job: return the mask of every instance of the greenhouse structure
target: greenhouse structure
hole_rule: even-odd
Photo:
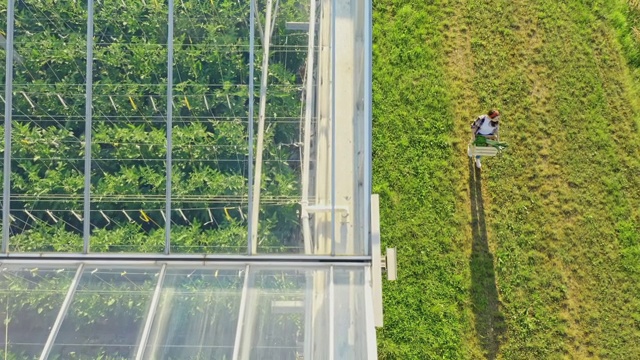
[[[371,0],[8,0],[0,3],[0,50],[4,55],[0,99],[4,107],[2,122],[2,240],[0,262],[1,359],[377,359],[376,328],[382,326],[382,274],[395,278],[395,250],[380,251],[378,197],[371,194]]]

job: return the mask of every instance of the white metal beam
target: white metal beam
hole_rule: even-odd
[[[249,68],[248,91],[248,97],[249,101],[248,106],[248,164],[247,168],[248,180],[247,184],[248,190],[248,222],[247,245],[247,253],[251,256],[253,247],[253,218],[255,215],[253,212],[253,191],[252,187],[253,183],[253,168],[254,156],[253,152],[254,130],[254,96],[255,46],[255,20],[256,0],[250,0],[250,22],[249,55]]]
[[[254,180],[253,187],[253,202],[250,204],[252,217],[250,226],[252,231],[250,244],[251,244],[250,254],[255,254],[257,250],[258,237],[257,239],[260,203],[263,150],[266,110],[266,96],[268,75],[269,57],[270,43],[272,31],[271,29],[272,23],[272,12],[273,0],[267,0],[266,12],[263,47],[263,53],[261,77],[260,99],[257,140],[256,149],[256,159]]]
[[[314,165],[314,180],[316,203],[331,206],[331,148],[336,145],[331,143],[332,97],[332,42],[332,0],[319,0],[319,13],[317,57],[316,106],[316,117],[314,145],[314,153],[316,161]],[[331,255],[332,235],[333,225],[331,221],[331,213],[319,213],[314,218],[314,253]]]
[[[316,0],[310,0],[310,13],[309,18],[310,24],[308,34],[308,50],[306,67],[305,112],[303,147],[302,184],[302,191],[301,212],[305,253],[312,254],[311,239],[311,233],[308,209],[309,204],[310,176],[311,138],[311,122],[313,106],[313,85],[315,42]]]
[[[174,0],[168,0],[168,22],[167,53],[167,102],[166,107],[167,115],[167,122],[166,137],[167,141],[166,156],[166,192],[165,196],[166,206],[165,211],[166,215],[165,222],[165,243],[164,254],[170,254],[171,216],[171,204],[172,182],[172,136],[173,104],[173,76],[174,42]]]
[[[84,166],[84,193],[83,236],[83,253],[88,253],[90,249],[90,197],[91,175],[91,158],[92,154],[91,150],[92,140],[92,113],[93,61],[93,54],[94,10],[94,0],[87,0],[87,13],[88,11],[86,38],[87,39],[86,50],[87,57],[86,61],[85,112],[85,143]]]
[[[306,283],[304,309],[305,316],[304,317],[304,359],[312,359],[313,343],[314,332],[313,328],[314,324],[315,310],[314,303],[315,305],[314,288],[314,284],[315,278],[314,273],[310,274],[308,270],[305,275]]]
[[[119,253],[93,253],[87,254],[73,253],[9,253],[0,255],[0,264],[48,264],[72,266],[76,266],[80,263],[93,266],[102,265],[108,266],[114,264],[138,267],[156,267],[165,262],[173,266],[192,267],[222,267],[226,268],[250,265],[259,265],[263,267],[280,269],[289,268],[314,268],[321,269],[326,268],[328,263],[337,264],[341,266],[358,267],[371,263],[371,256],[344,256],[334,257],[326,255],[315,255],[293,254],[285,258],[281,255],[258,255],[254,256],[244,255],[209,254],[174,254],[167,256],[161,254]]]
[[[371,271],[376,271],[369,266],[366,267],[364,272],[365,276],[364,287],[363,286],[365,305],[365,330],[367,354],[367,358],[373,360],[378,360],[377,352],[376,333],[375,327],[377,326],[374,311],[374,303],[372,287]]]
[[[336,150],[337,146],[336,139],[336,128],[337,124],[336,117],[336,63],[337,57],[336,32],[337,0],[332,0],[330,13],[331,19],[331,105],[331,204],[332,208],[331,213],[331,255],[336,255],[336,245],[337,241],[336,236],[336,216],[335,212],[336,200]]]
[[[374,310],[373,313],[375,321],[375,324],[378,328],[383,326],[382,281],[382,276],[380,228],[379,201],[379,194],[372,194],[370,202],[371,206],[371,247],[372,265],[370,269],[372,277],[373,305]]]
[[[232,359],[236,360],[240,359],[241,346],[243,341],[242,337],[244,329],[244,323],[247,304],[247,300],[249,293],[249,274],[251,270],[249,264],[245,268],[244,281],[241,298],[240,305],[239,313],[237,323],[236,333],[234,347],[233,355]]]
[[[363,154],[364,158],[363,165],[363,194],[363,207],[364,215],[361,220],[363,224],[364,249],[366,255],[371,254],[371,247],[369,235],[370,225],[370,195],[372,191],[371,181],[372,177],[372,73],[372,0],[364,0],[364,63],[364,129]]]
[[[331,211],[315,215],[314,241],[317,253],[332,254],[350,254],[362,252],[362,243],[356,245],[354,239],[354,227],[358,225],[354,221],[360,221],[361,214],[355,206],[356,190],[359,186],[355,181],[357,177],[355,169],[357,137],[354,130],[361,131],[362,127],[356,127],[361,121],[357,118],[359,101],[355,102],[354,70],[362,69],[362,61],[354,56],[354,42],[356,38],[352,1],[321,0],[319,27],[317,98],[317,122],[314,142],[316,159],[315,194],[318,203],[331,207]],[[353,220],[337,216],[338,207],[347,206]],[[362,152],[358,146],[358,155]],[[357,201],[359,207],[362,201]]]
[[[334,274],[334,266],[331,264],[329,272],[329,349],[328,360],[333,360],[335,353],[335,297]]]
[[[80,264],[66,294],[65,298],[59,311],[56,319],[53,325],[40,357],[40,360],[45,360],[47,359],[52,348],[56,337],[59,331],[63,321],[69,308],[71,302],[74,296],[81,277],[84,269],[84,264]]]
[[[151,302],[150,306],[145,323],[136,356],[136,360],[140,360],[143,359],[144,354],[151,329],[155,316],[158,306],[159,302],[165,275],[166,273],[166,264],[163,264],[160,270],[157,282]]]
[[[5,89],[4,149],[3,179],[2,222],[2,245],[1,250],[4,254],[8,252],[10,229],[10,193],[11,161],[11,132],[12,128],[11,124],[12,114],[13,86],[14,51],[5,51],[6,56]],[[14,19],[15,1],[9,0],[7,7],[7,22],[6,49],[14,49]]]

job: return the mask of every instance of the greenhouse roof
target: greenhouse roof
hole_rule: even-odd
[[[252,263],[133,262],[116,264],[111,262],[89,261],[15,262],[7,261],[0,265],[0,312],[5,320],[0,332],[4,350],[26,358],[83,359],[365,359],[375,357],[376,349],[370,288],[364,284],[369,281],[370,268],[364,264]]]

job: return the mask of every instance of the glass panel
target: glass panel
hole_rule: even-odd
[[[257,253],[364,254],[367,230],[359,227],[368,213],[361,202],[370,195],[362,188],[363,164],[362,149],[367,120],[364,115],[364,59],[364,0],[337,1],[337,9],[330,8],[331,2],[314,2],[314,18],[309,0],[258,1],[255,34],[250,34],[249,2],[184,0],[175,4],[173,99],[167,99],[167,0],[148,1],[94,0],[93,74],[85,74],[87,3],[80,1],[23,0],[15,3],[15,26],[13,99],[11,251],[50,251],[77,252],[82,249],[85,130],[92,133],[91,226],[92,252],[160,252],[164,249],[165,214],[167,103],[173,109],[172,232],[173,252],[245,253],[249,210],[256,211]],[[250,170],[260,167],[255,210],[248,200]],[[92,129],[85,129],[86,78],[91,75]],[[268,64],[264,101],[260,101],[263,59],[266,53]],[[250,38],[255,35],[255,73],[249,74]],[[249,164],[249,138],[262,155]],[[254,93],[252,119],[249,114],[249,90]],[[309,42],[313,45],[313,66],[308,63]],[[0,28],[6,28],[6,19],[0,16]],[[248,88],[249,79],[255,80],[253,90]],[[332,219],[330,207],[338,206]],[[309,37],[311,23],[316,36]],[[0,12],[6,11],[6,3],[1,3]]]
[[[336,238],[335,253],[341,255],[364,254],[363,236],[356,242],[353,234],[357,229],[358,221],[362,221],[360,209],[355,206],[356,201],[360,202],[362,198],[356,196],[362,181],[359,177],[364,176],[357,167],[362,160],[357,157],[362,155],[362,140],[359,135],[363,133],[364,120],[364,81],[372,81],[364,78],[364,55],[362,42],[364,25],[364,1],[356,0],[335,1],[337,7],[331,11],[335,22],[334,36],[335,42],[332,46],[333,56],[333,70],[336,80],[332,82],[334,115],[335,137],[333,144],[336,156],[333,158],[335,170],[334,179],[336,185],[335,192],[336,206],[346,206],[349,216],[344,218],[345,213],[336,213],[334,228]],[[351,199],[345,203],[344,199]]]
[[[85,103],[86,27],[87,15],[86,8],[77,2],[63,2],[53,7],[51,2],[35,0],[24,0],[15,3],[15,27],[12,130],[12,141],[11,218],[11,252],[46,251],[77,252],[82,250],[82,195],[84,183],[84,121]]]
[[[157,280],[159,268],[85,268],[72,302],[55,340],[50,358],[73,359],[129,359],[134,357],[148,311],[149,305]]]
[[[364,44],[365,38],[364,34],[366,25],[365,14],[365,6],[372,6],[366,0],[352,0],[352,17],[354,24],[354,35],[353,50],[354,65],[352,69],[353,85],[353,105],[355,109],[354,122],[354,158],[353,167],[355,183],[354,189],[355,193],[352,203],[354,213],[353,246],[345,250],[344,254],[368,254],[369,229],[368,218],[370,214],[369,198],[371,194],[371,189],[365,185],[370,184],[371,174],[371,164],[365,168],[365,161],[370,161],[369,154],[365,153],[365,142],[371,150],[371,102],[370,95],[365,95],[365,83],[371,83],[371,78],[365,78],[365,56],[367,52],[371,56],[370,44]],[[365,118],[365,107],[370,110]],[[338,82],[343,79],[338,78]]]
[[[261,270],[256,273],[252,273],[252,283],[247,300],[245,318],[243,326],[241,357],[253,359],[268,360],[296,360],[303,356],[304,350],[305,310],[304,304],[306,279],[305,271],[287,270]]]
[[[0,273],[0,315],[2,322],[0,329],[0,357],[4,359],[35,359],[39,358],[76,271],[76,268],[63,267],[59,268],[41,267],[26,268],[18,266],[3,266]]]
[[[366,336],[366,313],[364,287],[364,273],[362,269],[334,267],[334,273],[333,277],[334,287],[334,296],[335,302],[334,309],[335,313],[333,317],[335,333],[330,335],[334,337],[335,347],[335,352],[334,354],[336,359],[367,359]]]
[[[263,75],[263,57],[268,54],[268,64],[263,115],[264,119],[263,128],[264,141],[262,145],[262,158],[255,157],[255,168],[261,167],[261,185],[259,210],[258,245],[257,251],[261,253],[304,253],[304,248],[300,218],[301,212],[300,205],[303,188],[302,181],[310,185],[315,174],[310,171],[306,179],[302,180],[303,134],[305,118],[308,40],[308,32],[303,25],[309,22],[309,1],[286,0],[277,2],[258,2],[257,11],[255,59],[256,82],[254,91],[256,95],[254,121],[256,152],[260,145],[257,141],[260,132],[261,100],[261,83]],[[268,19],[268,3],[273,5]],[[272,28],[270,34],[265,31],[267,24]],[[313,83],[312,69],[308,79]],[[314,199],[312,195],[309,200],[310,204],[314,204]],[[269,48],[264,47],[269,37]],[[306,193],[313,194],[311,187]],[[255,193],[254,200],[259,200]]]
[[[327,208],[331,206],[332,198],[332,184],[331,180],[332,166],[331,91],[331,66],[332,62],[331,51],[331,1],[319,1],[316,10],[316,37],[314,41],[314,76],[313,93],[314,109],[313,114],[315,120],[312,125],[313,140],[310,144],[311,158],[315,162],[310,168],[310,196],[309,203],[322,208],[322,210],[310,213],[310,230],[313,241],[312,253],[323,255],[331,254],[333,243],[333,230],[331,213]],[[306,226],[303,222],[303,231]]]
[[[184,0],[175,6],[174,42],[175,56],[173,80],[173,151],[172,222],[172,252],[229,253],[247,253],[248,150],[247,133],[248,89],[249,1],[222,0],[218,1]]]
[[[155,312],[144,356],[149,359],[231,359],[234,350],[237,328],[241,331],[240,344],[241,358],[267,360],[328,359],[329,337],[334,338],[334,358],[339,359],[367,359],[366,338],[364,275],[362,268],[335,267],[333,294],[329,290],[329,265],[319,268],[283,269],[251,268],[249,276],[245,277],[245,267],[187,269],[168,265],[159,295],[160,301]],[[50,359],[130,359],[135,357],[159,275],[159,268],[97,268],[86,265],[51,351]],[[7,265],[0,271],[0,315],[5,320],[0,332],[0,340],[8,358],[34,359],[39,357],[75,273],[76,268],[54,267],[27,268]],[[248,280],[246,298],[242,300],[245,278]],[[332,294],[334,301],[332,314],[329,301]],[[333,320],[334,334],[328,333]],[[239,327],[238,315],[244,313]]]
[[[91,252],[162,252],[164,248],[166,169],[166,150],[167,6],[166,0],[134,1],[103,0],[95,2],[94,57],[93,72],[92,177]]]
[[[329,352],[330,324],[331,315],[329,301],[329,286],[330,274],[327,266],[327,270],[306,270],[307,282],[305,289],[306,294],[305,303],[305,359],[330,359]],[[307,357],[307,352],[311,353]]]
[[[239,269],[211,269],[205,270],[173,269],[167,271],[162,288],[160,304],[156,312],[152,330],[145,353],[146,359],[231,359],[234,348],[236,330],[243,286],[245,277],[244,272]]]
[[[331,2],[314,2],[314,19],[310,0],[265,1],[257,3],[255,34],[249,34],[249,2],[184,0],[175,5],[173,99],[167,99],[167,0],[149,1],[95,0],[93,74],[85,74],[87,2],[16,1],[13,105],[11,251],[51,251],[78,252],[82,249],[86,78],[92,76],[92,107],[91,250],[95,252],[160,252],[164,249],[165,214],[167,103],[173,110],[172,252],[245,253],[249,210],[256,212],[256,253],[363,254],[366,233],[360,226],[368,212],[360,204],[369,194],[362,187],[362,146],[366,127],[363,110],[364,74],[364,0],[338,1],[338,8],[330,9]],[[259,168],[258,188],[253,190],[256,207],[248,203],[250,170]],[[250,36],[255,36],[254,73],[249,74]],[[249,118],[249,78],[254,79],[253,117]],[[268,56],[266,88],[261,90],[263,56]],[[249,164],[249,138],[257,154],[253,164]],[[313,66],[308,63],[309,42],[313,43]],[[0,19],[0,27],[6,28],[6,19]],[[310,40],[310,23],[316,35]],[[336,205],[335,218],[329,211]]]

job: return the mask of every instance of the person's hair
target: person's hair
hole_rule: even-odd
[[[498,110],[497,110],[491,109],[493,110],[489,110],[488,115],[491,119],[492,119],[500,115]]]

